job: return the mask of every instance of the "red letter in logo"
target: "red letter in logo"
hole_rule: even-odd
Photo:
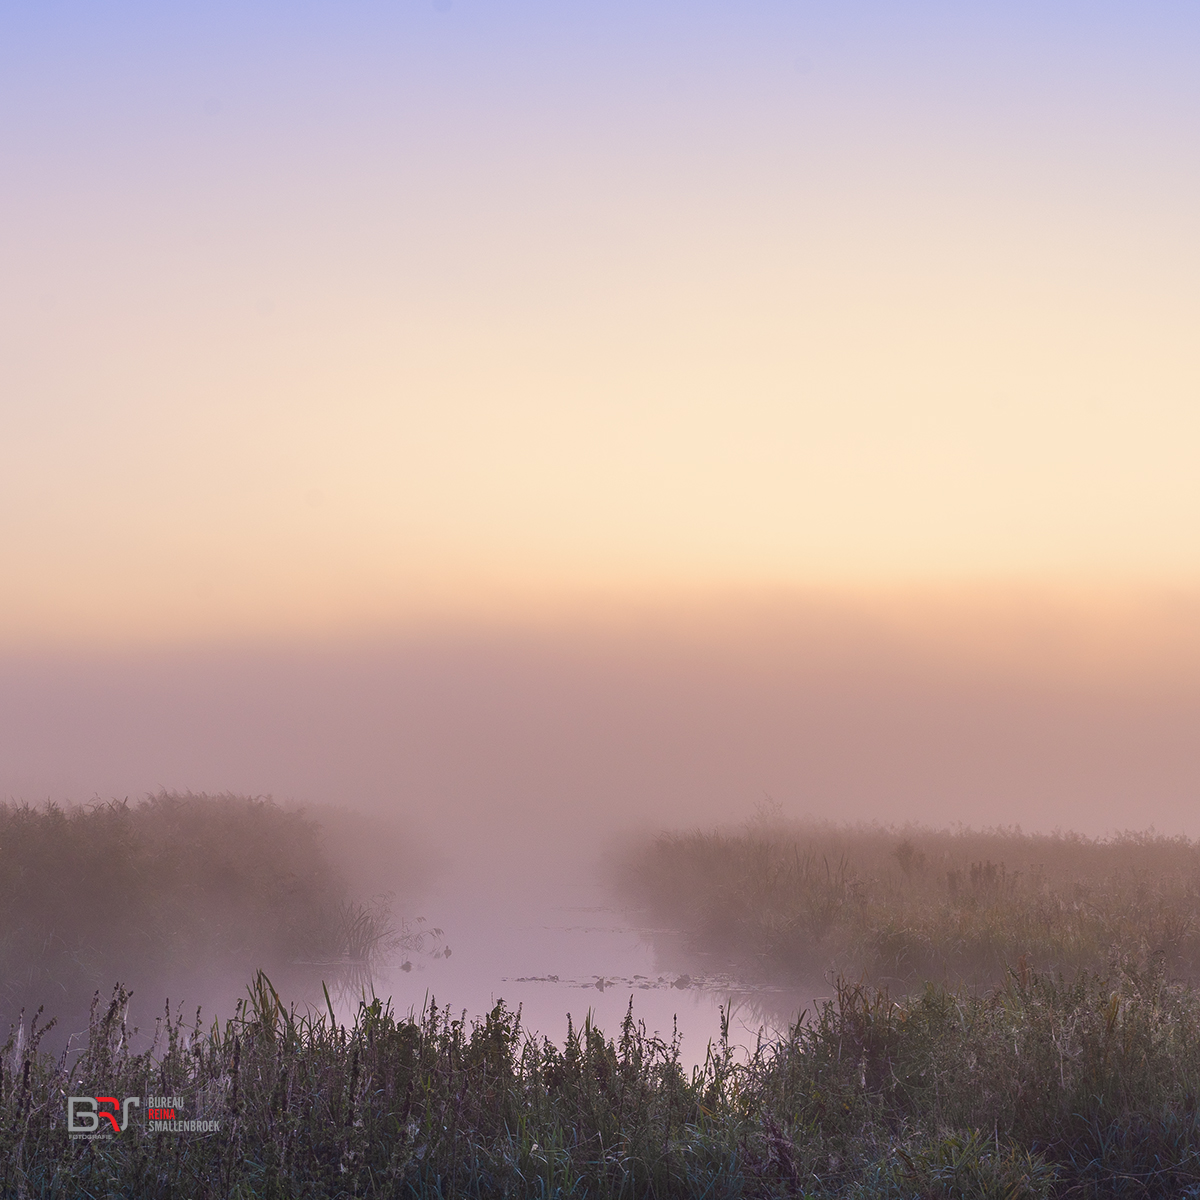
[[[110,1120],[115,1133],[121,1132],[121,1128],[116,1119],[116,1115],[105,1112],[99,1112],[98,1117]],[[120,1112],[120,1105],[116,1097],[96,1096],[97,1104],[107,1102],[112,1104],[115,1112]]]

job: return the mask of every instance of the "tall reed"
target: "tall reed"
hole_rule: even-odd
[[[527,1032],[503,1003],[474,1022],[431,1000],[420,1013],[399,1017],[377,997],[363,997],[353,1023],[287,1006],[261,972],[232,1020],[209,1026],[164,1011],[152,1050],[131,1053],[122,988],[93,1009],[86,1046],[53,1058],[39,1048],[38,1026],[0,1052],[0,1189],[5,1195],[166,1197],[527,1196],[1099,1197],[1200,1195],[1200,1128],[1196,1108],[1200,1063],[1200,998],[1185,986],[1129,967],[1107,977],[1085,974],[1070,983],[1027,969],[984,998],[933,986],[901,1002],[864,985],[840,983],[835,998],[741,1062],[723,1037],[695,1071],[682,1068],[677,1040],[651,1036],[630,1014],[612,1039],[585,1017],[559,1046]],[[198,1134],[150,1132],[142,1120],[106,1141],[69,1141],[64,1126],[65,1096],[180,1095],[187,1117],[220,1121],[220,1131]]]

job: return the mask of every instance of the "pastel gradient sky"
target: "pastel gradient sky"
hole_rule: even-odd
[[[1200,9],[1188,4],[603,3],[368,0],[279,4],[12,3],[0,7],[0,640],[30,646],[389,627],[423,616],[538,605],[572,597],[1007,584],[1193,590],[1200,571]]]
[[[406,0],[136,3],[0,4],[0,798],[83,800],[170,788],[245,792],[398,811],[452,841],[478,825],[482,848],[517,827],[529,841],[637,821],[683,825],[746,813],[766,792],[793,814],[868,819],[1200,830],[1200,6],[1012,1],[1007,4]]]

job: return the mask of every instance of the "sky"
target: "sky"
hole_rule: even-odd
[[[6,566],[0,637],[7,646],[161,642],[389,629],[417,618],[528,612],[548,603],[812,588],[854,591],[986,583],[1154,590],[1196,587],[1200,544],[1200,298],[1200,17],[1192,5],[503,3],[356,0],[334,4],[7,4],[0,15],[0,530]]]
[[[188,786],[468,808],[484,795],[543,814],[566,802],[711,813],[770,791],[800,809],[854,815],[979,816],[1102,828],[1151,820],[1188,829],[1200,762],[1191,746],[1200,624],[1200,9],[1171,3],[544,2],[53,3],[0,5],[0,563],[0,793],[34,800]]]

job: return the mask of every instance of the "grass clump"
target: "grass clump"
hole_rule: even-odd
[[[1015,973],[985,998],[932,986],[899,1002],[884,991],[845,983],[817,1013],[739,1062],[724,1038],[694,1072],[681,1067],[678,1043],[647,1034],[630,1013],[614,1039],[587,1021],[571,1028],[562,1047],[528,1033],[503,1003],[473,1023],[431,1002],[422,1013],[399,1018],[378,998],[362,999],[354,1022],[340,1025],[331,1011],[299,1014],[259,973],[233,1019],[206,1029],[165,1013],[150,1051],[133,1055],[124,1022],[125,992],[93,1008],[86,1048],[54,1058],[39,1050],[37,1034],[11,1038],[0,1054],[0,1191],[31,1196],[426,1196],[991,1197],[1020,1198],[1200,1195],[1200,1139],[1195,1090],[1200,1074],[1200,1003],[1189,987],[1129,967],[1109,976],[1082,975],[1071,984],[1037,972]],[[107,1141],[69,1141],[63,1125],[66,1095],[181,1095],[187,1117],[220,1121],[220,1131],[191,1135],[152,1132],[141,1119]]]
[[[725,957],[741,969],[778,979],[809,980],[839,971],[906,988],[931,978],[978,984],[996,983],[1016,964],[1048,971],[1106,970],[1115,957],[1162,965],[1172,975],[1193,979],[1200,975],[1200,845],[1186,839],[1139,833],[1094,840],[1074,834],[1028,835],[1017,830],[939,831],[917,828],[759,825],[737,831],[666,834],[631,851],[620,867],[623,893],[649,908],[657,920],[683,930],[692,948]]]

